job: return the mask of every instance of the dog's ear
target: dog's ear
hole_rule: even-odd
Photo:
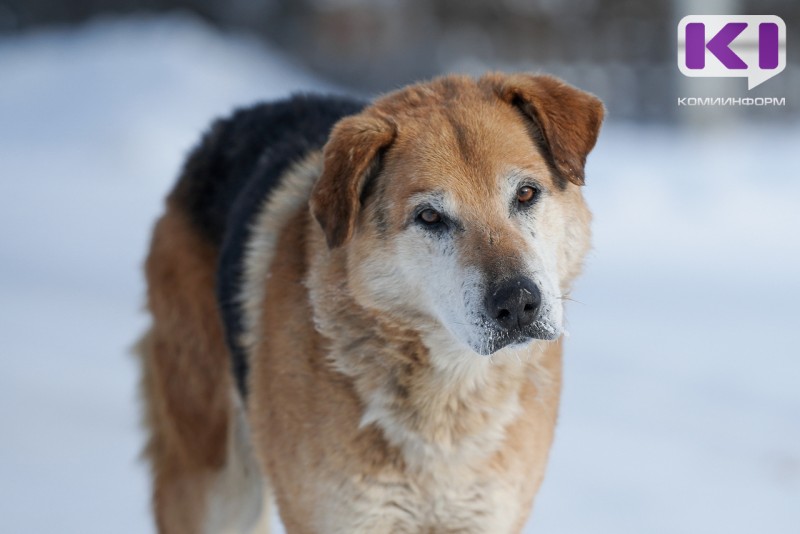
[[[368,177],[377,172],[382,151],[390,145],[395,136],[395,127],[390,121],[380,117],[361,114],[345,118],[336,124],[324,148],[324,163],[322,173],[312,190],[309,203],[311,212],[324,231],[329,248],[334,248],[342,245],[348,241],[354,232],[361,202],[361,194]]]
[[[604,107],[600,100],[591,94],[577,89],[551,76],[537,75],[492,73],[481,78],[480,83],[489,88],[502,100],[519,109],[535,128],[534,139],[547,151],[557,171],[565,178],[577,185],[584,185],[584,167],[587,156],[595,144],[604,115]]]

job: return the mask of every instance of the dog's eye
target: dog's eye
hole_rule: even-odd
[[[419,212],[418,219],[425,224],[430,225],[434,225],[442,222],[442,218],[441,214],[436,211],[429,208]]]
[[[536,189],[530,186],[524,186],[519,188],[517,192],[517,201],[521,204],[528,204],[534,200],[536,196]]]

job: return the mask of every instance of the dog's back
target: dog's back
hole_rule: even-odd
[[[255,218],[277,187],[287,168],[323,146],[333,125],[344,116],[359,112],[364,104],[340,98],[299,95],[286,100],[237,111],[231,117],[217,121],[190,156],[175,187],[168,198],[166,211],[155,227],[151,251],[146,263],[149,309],[153,316],[153,326],[138,346],[144,363],[143,389],[147,406],[146,417],[151,436],[147,449],[155,481],[154,504],[159,530],[171,532],[197,532],[215,522],[218,530],[254,524],[262,511],[261,481],[249,450],[246,426],[232,382],[245,395],[247,366],[239,340],[242,324],[239,296],[245,247]],[[211,517],[199,517],[202,509]]]
[[[218,248],[220,257],[218,263],[217,292],[228,345],[232,352],[234,374],[240,392],[245,393],[247,365],[241,345],[242,323],[239,296],[241,289],[244,250],[250,236],[255,217],[266,204],[288,167],[304,159],[310,152],[320,150],[326,141],[332,127],[342,117],[359,112],[365,104],[349,99],[308,95],[299,95],[280,102],[264,104],[236,112],[231,118],[218,121],[191,156],[170,198],[178,210],[186,214],[195,230]]]

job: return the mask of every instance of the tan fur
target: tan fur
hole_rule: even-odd
[[[154,505],[157,524],[161,532],[190,533],[200,532],[204,522],[208,487],[214,474],[224,467],[230,412],[230,385],[228,355],[224,343],[213,290],[215,251],[194,234],[184,217],[173,209],[169,210],[156,226],[151,251],[146,264],[148,287],[148,306],[153,318],[153,326],[140,345],[144,369],[143,388],[147,406],[147,424],[151,432],[147,452],[152,466],[154,481]]]
[[[250,360],[248,418],[253,448],[276,499],[287,533],[520,532],[544,474],[556,418],[561,381],[561,339],[507,347],[490,357],[480,356],[459,340],[431,295],[426,266],[436,251],[407,228],[415,203],[432,196],[458,215],[462,229],[447,248],[453,272],[482,273],[501,279],[527,269],[537,275],[555,319],[561,320],[560,301],[578,272],[589,242],[589,214],[579,190],[586,155],[593,145],[603,114],[598,100],[550,78],[493,74],[476,81],[463,77],[448,77],[390,94],[357,115],[340,121],[324,150],[291,169],[260,215],[247,254],[243,300]],[[225,350],[213,296],[213,255],[171,206],[157,228],[147,270],[154,327],[144,342],[145,386],[153,435],[150,451],[156,477],[156,510],[161,532],[201,532],[210,482],[223,471],[233,411]],[[507,211],[521,172],[536,178],[545,190],[534,219],[510,218]],[[362,192],[382,153],[379,176],[362,208]],[[188,435],[202,436],[202,443],[187,444]],[[309,209],[303,202],[312,186]]]

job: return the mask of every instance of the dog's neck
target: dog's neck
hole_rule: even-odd
[[[424,470],[426,466],[447,464],[461,466],[485,459],[502,445],[506,430],[522,413],[526,395],[538,395],[543,388],[550,388],[549,371],[542,363],[544,356],[556,349],[560,354],[560,343],[534,342],[521,348],[507,348],[491,357],[480,356],[455,340],[440,326],[414,328],[391,321],[383,314],[373,312],[357,304],[344,285],[316,284],[312,282],[310,286],[317,330],[331,343],[328,358],[335,369],[349,378],[364,407],[361,426],[376,425],[383,431],[388,443],[401,449],[408,467]]]

